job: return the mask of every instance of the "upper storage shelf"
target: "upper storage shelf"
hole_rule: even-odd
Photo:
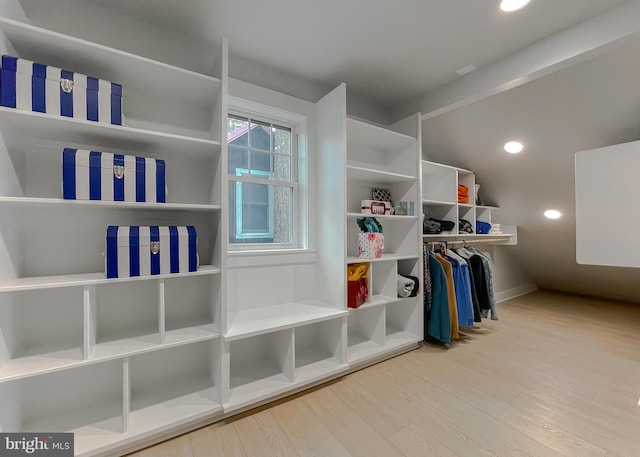
[[[426,203],[433,202],[436,204],[451,204],[455,205],[458,203],[457,192],[458,177],[456,168],[446,165],[423,161],[422,164],[422,198]]]
[[[97,145],[102,147],[119,151],[143,151],[148,150],[160,155],[190,154],[210,156],[219,154],[221,145],[219,141],[198,138],[124,126],[117,126],[75,119],[53,116],[41,113],[18,110],[11,108],[0,107],[0,127],[5,141],[11,145],[22,144],[29,137],[36,137],[51,142],[55,141],[66,146],[71,144],[88,146]]]
[[[407,135],[385,128],[347,117],[347,164],[349,168],[349,180],[372,180],[379,183],[392,183],[405,181],[413,179],[418,179],[415,159],[417,139]]]
[[[218,78],[201,74],[126,52],[6,18],[0,16],[0,28],[20,57],[95,76],[122,84],[125,91],[133,93],[166,92],[168,87],[174,89],[169,96],[173,99],[177,98],[189,103],[211,106],[220,90],[222,82]]]
[[[417,181],[417,178],[408,175],[396,173],[380,171],[378,170],[360,167],[351,166],[347,166],[347,174],[348,180],[355,181],[361,181],[382,184],[388,184]]]
[[[369,123],[350,118],[347,118],[347,124],[348,142],[360,145],[367,148],[381,150],[390,150],[406,148],[414,144],[416,140],[410,136],[388,130],[387,128],[379,127]]]

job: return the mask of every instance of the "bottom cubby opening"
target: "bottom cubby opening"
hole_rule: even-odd
[[[392,303],[386,305],[385,321],[386,344],[394,344],[394,340],[400,343],[404,341],[409,342],[415,340],[417,341],[422,339],[422,328],[423,324],[422,311],[422,301],[417,297],[407,299]]]
[[[140,355],[130,358],[131,413],[147,408],[163,404],[169,405],[174,400],[191,395],[202,398],[202,403],[206,406],[213,406],[218,400],[215,381],[217,377],[217,371],[219,352],[219,340],[194,343]]]
[[[295,329],[295,367],[299,370],[314,364],[327,361],[329,362],[340,363],[342,341],[342,319],[333,319],[312,324],[302,326]]]
[[[280,331],[236,340],[230,342],[230,388],[234,389],[250,385],[265,380],[271,380],[285,382],[292,382],[292,365],[293,359],[291,339],[292,329]]]
[[[347,331],[348,359],[351,361],[368,356],[377,351],[384,345],[384,306],[379,306],[355,311],[351,311],[348,317]]]
[[[123,379],[122,362],[118,360],[28,378],[0,384],[0,402],[2,406],[0,416],[0,429],[5,432],[73,432],[79,435],[83,435],[83,429],[90,428],[94,434],[97,428],[108,433],[123,433]]]
[[[169,426],[206,417],[213,417],[222,411],[218,384],[219,372],[220,339],[215,340],[195,343],[132,357],[129,362],[130,384],[130,408],[127,432],[134,434],[143,434]]]

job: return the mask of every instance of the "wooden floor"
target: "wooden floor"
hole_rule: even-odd
[[[189,457],[229,456],[382,457],[404,456],[476,457],[493,456],[640,457],[640,408],[637,404],[640,393],[640,305],[630,306],[551,292],[537,292],[499,305],[500,322],[483,321],[467,340],[448,350],[434,347],[425,347],[352,374],[325,386],[249,414],[204,428],[132,455],[136,457],[184,456]]]

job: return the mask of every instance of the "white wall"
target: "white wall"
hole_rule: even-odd
[[[298,76],[259,64],[247,60],[233,55],[233,43],[230,43],[231,54],[230,59],[230,77],[266,88],[284,94],[312,102],[316,102],[333,89],[337,85],[332,83],[327,84],[302,78]],[[352,91],[347,91],[347,111],[349,115],[385,125],[389,124],[390,116],[389,110]]]
[[[519,263],[510,246],[499,246],[479,245],[478,248],[489,254],[493,263],[493,271],[494,293],[498,302],[510,299],[537,289],[537,287],[524,272]]]

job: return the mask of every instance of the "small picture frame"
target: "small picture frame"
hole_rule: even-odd
[[[395,215],[399,215],[404,216],[408,215],[408,202],[406,201],[398,201],[395,207]]]

